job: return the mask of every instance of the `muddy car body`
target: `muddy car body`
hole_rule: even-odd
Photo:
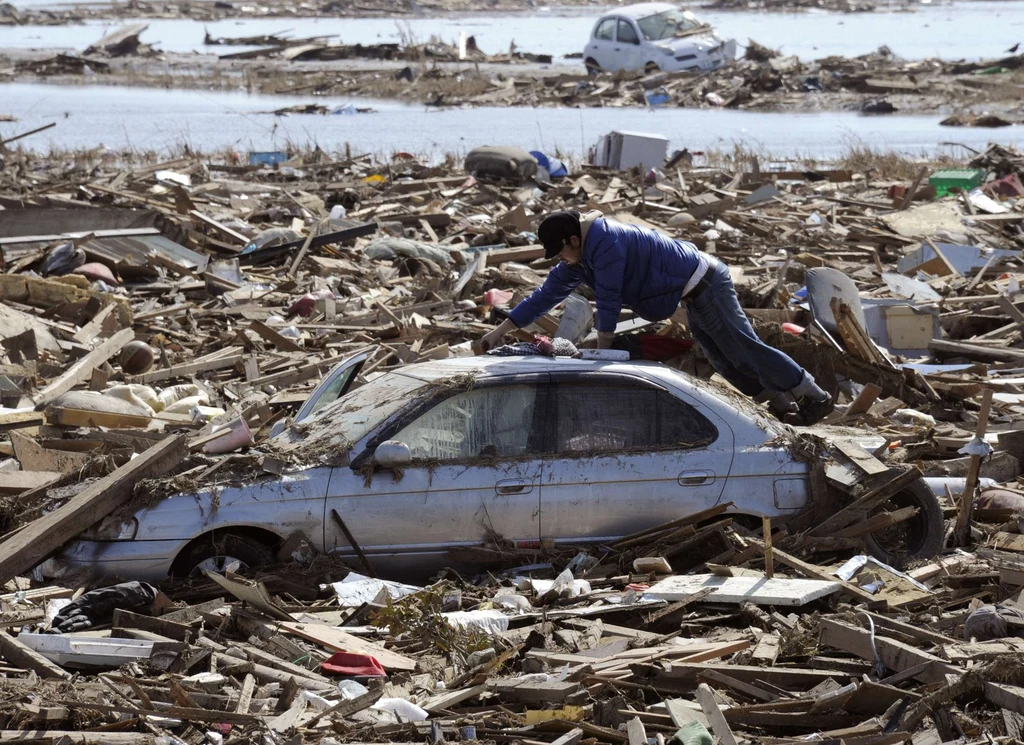
[[[692,13],[673,4],[656,2],[630,5],[610,11],[596,22],[583,54],[585,65],[591,73],[602,71],[638,70],[675,72],[687,70],[706,71],[718,68],[735,58],[737,41],[724,39],[708,26],[699,22]]]
[[[142,579],[188,574],[198,567],[218,569],[235,562],[249,565],[269,560],[286,537],[301,531],[317,549],[355,555],[341,524],[342,520],[379,573],[395,575],[421,574],[449,563],[451,549],[478,546],[495,534],[520,545],[600,543],[730,501],[729,513],[753,521],[767,515],[782,525],[816,506],[814,458],[797,457],[791,444],[795,431],[767,417],[763,410],[726,391],[659,364],[560,359],[479,357],[409,365],[354,389],[271,440],[272,448],[295,465],[282,476],[265,475],[162,499],[123,522],[105,521],[66,548],[56,566]],[[941,511],[923,482],[916,482],[900,499],[921,509],[906,525],[915,529],[911,555],[934,553],[942,534]],[[886,445],[883,438],[847,430],[844,434],[872,452]]]

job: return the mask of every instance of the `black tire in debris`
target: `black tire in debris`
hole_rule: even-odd
[[[487,178],[524,180],[537,174],[538,164],[535,158],[528,152],[520,148],[507,146],[486,146],[475,148],[470,151],[465,160],[465,167],[466,171],[475,175]]]
[[[204,562],[211,562],[205,567],[222,574],[229,560],[236,560],[243,565],[243,569],[269,565],[277,559],[273,548],[257,538],[233,533],[206,534],[194,541],[177,556],[170,572],[174,577],[186,577],[201,573],[200,569]]]
[[[892,511],[911,506],[919,508],[917,514],[907,520],[865,537],[867,552],[876,559],[897,568],[905,567],[909,562],[931,558],[942,550],[945,540],[945,527],[942,510],[937,498],[922,478],[918,479],[893,497],[875,512]]]

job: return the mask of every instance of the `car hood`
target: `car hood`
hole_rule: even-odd
[[[674,53],[688,53],[707,52],[721,44],[722,40],[716,33],[705,33],[704,34],[680,37],[675,39],[658,42],[659,45],[670,47]]]

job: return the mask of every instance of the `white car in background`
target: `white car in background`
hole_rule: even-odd
[[[725,40],[707,25],[701,23],[691,12],[669,3],[641,3],[620,8],[601,17],[595,25],[583,56],[588,72],[635,70],[676,72],[686,70],[705,71],[715,69],[734,59],[736,54],[736,39]]]

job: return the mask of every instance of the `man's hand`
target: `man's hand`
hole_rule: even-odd
[[[615,336],[615,332],[602,332],[598,331],[598,349],[611,349]]]
[[[505,319],[498,327],[484,335],[481,339],[480,346],[482,352],[486,352],[501,345],[504,336],[517,328],[513,322],[509,319]]]

